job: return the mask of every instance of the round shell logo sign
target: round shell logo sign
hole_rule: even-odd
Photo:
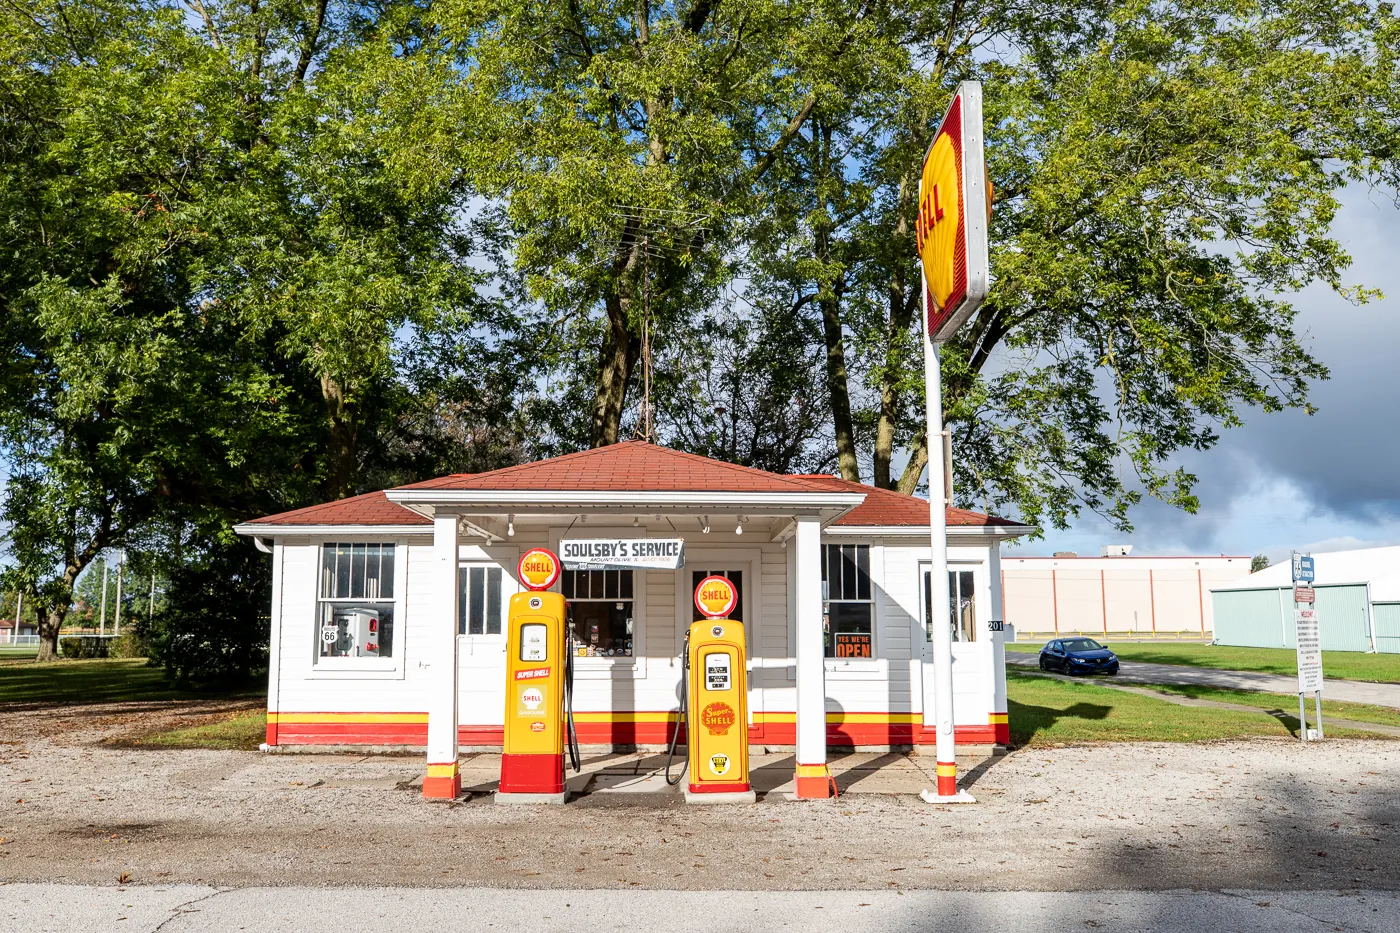
[[[561,574],[561,564],[556,554],[547,548],[533,548],[523,553],[518,566],[518,575],[521,583],[529,590],[545,590],[552,586]]]
[[[700,613],[707,618],[724,618],[734,611],[738,601],[737,589],[731,581],[722,576],[712,575],[701,580],[695,591],[695,604]]]
[[[736,723],[736,715],[734,709],[728,704],[721,702],[712,702],[702,709],[700,718],[702,725],[708,730],[711,735],[724,735]]]
[[[521,692],[521,701],[528,711],[533,712],[538,710],[544,701],[544,696],[542,691],[536,687],[530,687]]]

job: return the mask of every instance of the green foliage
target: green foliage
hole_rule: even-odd
[[[1251,563],[1250,572],[1255,573],[1268,568],[1270,565],[1270,559],[1264,554],[1258,554],[1251,558]]]
[[[216,540],[198,552],[185,555],[185,560],[170,571],[171,599],[167,608],[157,616],[153,630],[149,635],[149,658],[165,668],[167,677],[178,686],[193,684],[235,684],[244,682],[267,667],[272,572],[269,560],[245,541],[231,537]]]
[[[96,636],[69,636],[60,641],[61,654],[63,658],[80,660],[103,659],[109,657],[109,647],[106,639]]]

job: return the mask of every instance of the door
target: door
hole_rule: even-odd
[[[502,726],[504,721],[505,669],[505,625],[509,599],[517,590],[515,579],[498,563],[479,561],[465,561],[458,565],[458,627],[459,651],[458,708],[459,723],[465,726]]]
[[[687,568],[683,573],[688,573],[689,586],[685,591],[689,604],[689,623],[700,621],[703,617],[694,603],[694,594],[701,581],[708,576],[721,576],[730,580],[738,594],[737,606],[728,618],[744,624],[745,632],[745,654],[749,663],[746,675],[747,688],[746,692],[749,714],[749,725],[753,724],[755,711],[761,711],[761,700],[762,692],[755,683],[757,671],[753,663],[753,646],[757,641],[750,622],[752,609],[745,581],[750,572],[744,567],[719,565],[704,569]],[[678,643],[684,639],[685,632],[681,632]]]

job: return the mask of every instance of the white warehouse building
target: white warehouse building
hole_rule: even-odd
[[[1001,570],[1005,620],[1017,640],[1030,641],[1067,633],[1122,637],[1212,637],[1215,628],[1211,588],[1249,574],[1251,558],[1243,556],[1128,556],[1129,546],[1115,546],[1099,557],[1064,555],[1049,557],[1002,557]]]

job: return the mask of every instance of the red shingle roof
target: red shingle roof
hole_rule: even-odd
[[[638,441],[628,441],[544,460],[477,474],[455,474],[398,488],[406,489],[591,491],[812,493],[838,491],[809,477],[775,474]]]
[[[929,515],[927,500],[826,475],[782,475],[710,459],[638,441],[630,441],[540,461],[477,474],[455,474],[402,487],[402,489],[705,492],[853,492],[865,494],[865,502],[834,523],[843,526],[927,526]],[[366,526],[431,525],[429,518],[389,501],[382,490],[323,504],[255,519],[249,525],[362,525]],[[946,513],[948,526],[1017,526],[1016,522],[963,509],[949,508]]]
[[[818,474],[801,477],[835,490],[864,492],[866,496],[864,503],[847,513],[833,524],[839,526],[928,526],[930,517],[928,500],[827,475]],[[1018,522],[964,509],[950,507],[945,510],[947,526],[1018,526]]]
[[[408,525],[431,525],[431,519],[389,501],[382,490],[335,501],[255,519],[248,524],[287,525],[356,525],[379,526]]]

